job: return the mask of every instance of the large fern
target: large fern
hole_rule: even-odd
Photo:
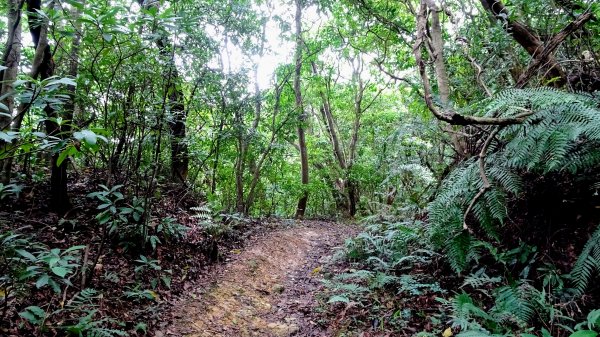
[[[520,177],[525,171],[540,174],[559,172],[581,175],[586,171],[600,166],[600,112],[598,99],[591,95],[570,93],[548,88],[516,89],[503,91],[494,97],[469,108],[473,112],[481,115],[497,117],[511,117],[529,110],[534,113],[521,124],[508,126],[499,130],[496,140],[492,142],[484,161],[485,173],[491,184],[480,198],[474,198],[484,186],[479,167],[479,158],[475,157],[467,160],[446,178],[434,201],[428,206],[431,225],[430,238],[436,246],[445,250],[455,271],[461,272],[477,257],[468,239],[461,233],[464,221],[475,221],[481,228],[477,231],[492,239],[498,239],[498,230],[504,223],[508,215],[507,200],[521,192],[523,184]],[[591,259],[579,263],[587,268],[580,267],[578,272],[588,272],[593,269]],[[465,213],[473,199],[475,203],[466,218]]]
[[[594,276],[600,273],[600,225],[598,227],[584,247],[573,268],[571,275],[578,293],[583,293],[590,283]]]

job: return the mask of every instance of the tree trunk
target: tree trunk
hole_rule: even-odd
[[[186,126],[187,112],[182,101],[183,99],[183,93],[179,83],[179,77],[176,69],[173,69],[173,81],[177,81],[171,85],[175,86],[173,87],[170,99],[172,105],[171,112],[173,119],[169,124],[171,136],[171,175],[172,181],[182,184],[185,184],[188,176],[189,166],[189,152],[186,140]],[[175,67],[173,59],[173,67]]]
[[[360,56],[357,61],[357,65],[353,71],[353,80],[357,82],[358,86],[354,99],[354,120],[349,149],[349,157],[347,163],[346,175],[348,194],[348,212],[351,217],[355,216],[357,211],[357,203],[359,202],[358,183],[351,175],[351,171],[355,162],[357,155],[358,138],[361,125],[361,119],[364,111],[363,106],[364,91],[366,89],[361,76],[363,64]]]
[[[161,36],[156,41],[160,55],[166,59],[167,63],[166,75],[167,81],[164,90],[168,100],[168,108],[172,117],[169,121],[169,125],[171,140],[171,180],[176,183],[185,184],[188,175],[189,157],[189,150],[185,139],[186,133],[186,125],[187,113],[183,101],[184,94],[181,85],[181,80],[175,62],[174,48],[169,47],[170,43],[167,36]],[[154,1],[152,2],[141,0],[137,0],[139,4],[147,9],[153,7],[159,10],[159,2]],[[155,33],[155,28],[152,32]]]
[[[23,3],[21,0],[8,0],[8,38],[6,46],[6,50],[3,56],[3,66],[7,67],[1,74],[2,83],[0,90],[0,96],[6,96],[1,102],[7,107],[7,111],[0,111],[0,131],[4,131],[9,130],[12,122],[12,116],[14,109],[14,96],[8,93],[14,92],[13,84],[17,77],[21,55],[22,34],[21,21],[21,14]],[[0,158],[0,168],[2,168],[2,173],[0,178],[0,182],[7,184],[10,182],[12,166],[12,156],[3,160]],[[7,154],[7,150],[10,145],[0,140],[0,153]]]
[[[295,101],[295,105],[298,115],[298,134],[301,162],[301,171],[302,193],[297,205],[296,216],[298,218],[303,218],[307,207],[308,198],[309,170],[308,156],[307,152],[305,134],[305,125],[307,118],[303,105],[301,89],[302,51],[302,0],[295,0],[296,8],[295,16],[296,36],[295,67],[294,85]]]
[[[344,171],[347,167],[344,153],[341,147],[335,124],[333,117],[329,100],[325,92],[321,90],[319,92],[322,102],[320,109],[320,111],[323,117],[327,132],[332,144],[333,150],[334,155],[340,166]],[[313,73],[315,76],[318,75],[317,64],[313,61],[311,64]]]
[[[211,185],[211,193],[214,194],[216,190],[217,184],[218,169],[221,141],[221,135],[224,127],[225,121],[223,117],[224,112],[225,108],[224,104],[224,98],[222,98],[222,107],[220,121],[216,138],[216,142],[214,151],[215,155],[215,158],[213,162],[212,172]]]
[[[358,187],[356,182],[352,179],[348,179],[347,187],[348,191],[348,211],[350,216],[352,217],[356,215],[357,211],[357,205],[359,201]]]
[[[235,174],[236,196],[236,212],[240,213],[244,213],[245,209],[244,200],[244,181],[243,177],[245,168],[245,161],[247,146],[245,142],[245,138],[243,134],[242,125],[238,125],[239,130],[238,131],[238,154],[235,167]],[[239,124],[241,119],[241,118],[237,119]]]
[[[47,35],[49,22],[38,23],[38,16],[37,12],[41,10],[41,2],[34,0],[27,0],[27,11],[29,19],[30,34],[34,43],[35,52],[30,74],[31,78],[44,80],[54,75],[54,62],[49,44]],[[66,159],[59,167],[58,162],[59,153],[51,155],[50,203],[50,208],[55,211],[62,212],[68,210],[71,206],[67,190],[67,163]],[[48,136],[53,136],[65,139],[70,132],[70,127],[68,122],[62,129],[59,124],[52,120],[58,116],[55,110],[48,104],[44,109],[47,117],[44,123]],[[19,132],[25,114],[31,106],[31,102],[22,102],[17,109],[17,115],[13,118],[12,130]],[[6,160],[3,165],[4,175],[9,177],[12,170],[12,160]],[[49,5],[51,9],[54,5],[53,1]],[[19,6],[23,5],[22,1]]]
[[[27,0],[27,8],[30,31],[36,52],[34,58],[32,69],[32,78],[46,79],[54,75],[55,64],[53,58],[52,51],[48,39],[48,30],[49,22],[45,21],[39,25],[37,22],[38,13],[41,9],[40,1],[32,0]],[[50,201],[50,208],[55,211],[61,213],[65,212],[71,208],[71,204],[69,199],[67,186],[68,178],[67,173],[68,159],[64,160],[59,166],[58,161],[59,153],[54,153],[51,158]],[[57,112],[48,104],[44,109],[47,117],[44,122],[47,134],[62,139],[66,139],[69,135],[71,131],[70,122],[66,123],[62,127],[55,121],[58,116]],[[30,103],[20,105],[17,120],[13,128],[19,130],[24,115],[29,108]],[[54,6],[54,0],[49,5],[51,10]]]
[[[284,77],[280,83],[275,85],[274,92],[274,105],[271,123],[272,127],[272,132],[268,148],[262,152],[254,170],[245,205],[245,210],[244,214],[248,215],[256,197],[256,189],[260,178],[260,174],[265,161],[269,156],[278,133],[287,123],[287,119],[282,122],[279,126],[276,126],[276,121],[280,111],[281,97],[284,85],[286,84],[291,73]],[[257,97],[256,108],[260,109],[258,98]],[[256,130],[258,123],[254,127]],[[258,85],[255,89],[258,91]]]

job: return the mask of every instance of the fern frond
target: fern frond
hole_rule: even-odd
[[[533,299],[534,295],[538,294],[539,292],[528,284],[524,282],[517,286],[505,286],[498,289],[496,296],[496,304],[492,310],[498,321],[513,321],[520,325],[525,325],[532,319],[535,313],[535,302]]]
[[[581,295],[589,285],[591,280],[600,272],[600,225],[596,230],[592,235],[585,245],[571,272],[571,276],[574,281],[576,291]]]
[[[86,333],[86,337],[110,337],[123,336],[127,336],[129,335],[125,332],[121,330],[110,329],[102,328],[94,328],[92,329]]]
[[[580,175],[600,167],[600,110],[597,98],[587,94],[574,94],[550,88],[507,90],[474,106],[473,110],[479,110],[482,115],[497,117],[513,117],[525,111],[534,112],[522,124],[507,126],[498,132],[497,139],[489,149],[485,163],[485,173],[492,185],[474,204],[468,221],[475,220],[487,237],[497,239],[499,229],[507,219],[508,211],[507,201],[522,191],[521,175],[526,171],[541,174],[560,172]],[[469,260],[477,260],[477,251],[468,245],[468,241],[462,233],[466,209],[483,185],[479,170],[478,158],[470,158],[464,162],[445,179],[440,190],[428,208],[430,221],[433,227],[429,231],[430,238],[436,247],[445,250],[455,271],[465,270]],[[596,260],[582,257],[574,274],[580,279],[579,289],[588,282],[592,270],[600,269]],[[448,238],[453,238],[448,245]]]
[[[496,284],[502,281],[502,277],[490,277],[482,270],[481,272],[472,274],[466,277],[463,282],[461,288],[469,286],[475,289],[480,289],[486,286]]]

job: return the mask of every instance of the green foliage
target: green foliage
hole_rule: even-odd
[[[573,280],[576,289],[579,294],[582,294],[594,279],[596,275],[600,274],[600,226],[593,233],[583,248],[571,272],[571,277]]]
[[[29,322],[30,323],[36,326],[43,326],[44,323],[47,317],[47,313],[44,310],[37,306],[30,306],[26,308],[25,309],[25,310],[19,313],[19,316],[23,318]]]
[[[13,289],[17,292],[24,290],[25,285],[23,281],[27,275],[27,269],[29,265],[28,260],[18,252],[23,252],[27,249],[41,249],[41,245],[32,243],[30,240],[22,235],[11,232],[0,233],[0,264],[2,272],[0,275],[0,290],[3,290],[2,302],[8,302],[8,289]]]
[[[488,310],[484,310],[469,294],[464,292],[457,295],[449,301],[443,299],[439,300],[450,310],[454,326],[460,328],[461,336],[492,335],[506,335],[518,331],[526,331],[529,323],[536,319],[540,319],[545,322],[552,322],[561,316],[554,312],[553,304],[549,301],[549,295],[539,291],[523,280],[522,282],[513,286],[502,286],[490,291],[483,288],[474,288],[494,298],[494,305]],[[493,283],[498,281],[486,277],[486,284]]]
[[[17,198],[22,190],[23,186],[15,184],[9,184],[5,185],[1,183],[0,184],[0,200],[4,200],[6,198],[11,196],[15,196]]]
[[[77,318],[75,323],[70,325],[66,325],[62,328],[67,332],[69,336],[80,337],[105,337],[128,336],[125,331],[108,327],[120,324],[110,317],[101,317],[96,307],[95,301],[101,297],[99,293],[93,289],[87,288],[78,293],[66,306],[66,310],[76,313],[80,313],[81,316]]]
[[[378,223],[367,226],[366,231],[361,233],[353,239],[346,241],[346,249],[348,258],[352,260],[363,260],[368,264],[386,269],[395,268],[401,269],[403,268],[410,269],[414,263],[421,262],[425,263],[430,259],[432,252],[425,250],[418,250],[414,248],[421,248],[420,234],[425,230],[425,224],[417,221],[413,223],[407,222]],[[415,255],[407,256],[408,251],[414,251]]]
[[[498,277],[492,277],[488,276],[485,272],[485,268],[481,268],[481,269],[474,273],[466,277],[465,278],[461,287],[462,288],[466,287],[470,287],[474,289],[482,289],[488,286],[492,286],[502,281],[502,278]]]
[[[178,223],[177,220],[171,217],[167,217],[160,220],[160,222],[156,228],[157,235],[163,236],[166,241],[174,240],[174,241],[183,239],[188,234],[189,228]]]
[[[369,305],[392,294],[408,302],[412,296],[447,295],[441,284],[449,283],[463,290],[448,307],[465,336],[534,332],[525,326],[537,321],[565,324],[556,298],[571,297],[569,278],[582,296],[600,271],[600,228],[590,237],[568,278],[563,275],[565,265],[544,260],[547,251],[505,236],[506,225],[519,226],[530,209],[512,215],[541,176],[561,175],[598,189],[597,172],[600,165],[600,108],[597,94],[569,93],[555,89],[509,89],[535,57],[517,45],[507,20],[522,23],[544,44],[587,9],[598,16],[600,6],[576,1],[506,0],[501,20],[492,20],[479,1],[443,1],[441,58],[448,70],[451,91],[448,102],[432,93],[441,110],[488,117],[513,117],[524,112],[532,112],[521,124],[502,126],[439,127],[423,102],[421,82],[416,78],[414,52],[417,1],[321,1],[305,3],[307,25],[300,36],[294,36],[287,2],[241,1],[146,1],[141,5],[124,1],[65,0],[22,15],[23,41],[28,42],[25,15],[34,17],[32,23],[48,23],[53,60],[47,69],[57,76],[35,76],[19,73],[15,83],[5,78],[0,105],[0,163],[13,164],[0,178],[0,208],[12,210],[41,199],[39,184],[48,180],[48,159],[68,171],[69,193],[78,193],[87,181],[109,180],[87,196],[97,202],[96,221],[78,221],[88,227],[73,226],[74,239],[90,233],[101,240],[88,245],[97,262],[117,246],[135,257],[135,276],[125,297],[133,301],[158,300],[157,288],[171,284],[171,275],[164,261],[165,248],[177,241],[201,238],[209,257],[218,259],[218,247],[249,216],[292,216],[299,195],[309,192],[308,216],[346,216],[352,194],[360,216],[367,216],[365,231],[345,244],[347,271],[330,279],[331,303]],[[0,234],[0,305],[24,308],[20,317],[42,329],[54,314],[51,303],[38,306],[9,302],[38,288],[40,293],[59,293],[72,283],[79,267],[81,245],[64,250],[47,247],[12,232]],[[598,77],[598,19],[594,19],[559,43],[548,61],[556,60],[568,78],[564,88],[592,91]],[[65,314],[73,336],[118,336],[117,322],[100,319],[92,301],[98,294],[85,289],[70,302],[83,309]],[[285,57],[295,39],[302,40],[302,63],[299,70],[311,180],[307,187],[299,181],[298,113],[291,75],[294,67]],[[188,208],[190,195],[200,207],[192,208],[195,223],[185,226],[164,212]],[[23,44],[18,72],[34,68],[35,49]],[[549,79],[544,64],[530,83],[564,86],[558,78]],[[110,268],[95,282],[125,283],[120,272]],[[408,308],[394,308],[390,321],[423,315]],[[477,156],[488,136],[495,133],[481,166]],[[186,177],[174,174],[178,159],[184,162]],[[280,58],[274,69],[265,69],[265,60]],[[432,335],[448,320],[437,316]],[[20,213],[7,228],[21,227]],[[0,31],[7,32],[9,19],[0,20]],[[50,226],[53,236],[70,234]],[[8,53],[1,69],[9,69]],[[594,322],[581,331],[598,329]],[[334,152],[334,134],[341,148]],[[5,2],[0,12],[11,15]],[[147,326],[133,328],[145,334]],[[546,329],[536,334],[551,335]]]
[[[154,251],[161,242],[161,238],[166,242],[179,240],[184,238],[188,230],[188,228],[179,224],[173,217],[162,218],[159,223],[150,226],[146,212],[145,201],[141,198],[133,197],[129,203],[125,201],[125,196],[119,190],[124,186],[118,185],[110,188],[100,184],[101,191],[90,193],[87,197],[96,199],[101,202],[97,209],[101,211],[96,217],[99,224],[105,228],[106,234],[115,237],[125,246],[138,246],[143,249],[149,245]],[[141,239],[142,245],[138,245]]]
[[[54,316],[65,315],[69,318],[69,322],[62,322],[62,325],[55,327],[64,331],[68,336],[79,337],[105,337],[128,336],[127,332],[112,327],[120,324],[115,319],[105,316],[101,318],[95,301],[102,297],[96,290],[88,288],[78,293],[62,308],[49,312],[37,306],[29,306],[18,315],[29,323],[42,329],[47,329],[46,322]]]
[[[573,94],[546,88],[539,89],[507,90],[470,108],[483,115],[507,117],[516,115],[525,111],[534,112],[522,124],[509,126],[502,128],[485,159],[485,173],[491,183],[490,188],[476,201],[471,213],[484,234],[491,239],[498,240],[498,229],[508,217],[508,198],[518,195],[522,189],[520,174],[528,171],[537,174],[560,172],[576,175],[581,175],[600,164],[600,152],[596,150],[600,141],[600,111],[597,107],[598,103],[593,96],[582,94]],[[461,233],[467,207],[484,187],[477,157],[464,162],[446,178],[440,191],[429,207],[430,220],[432,225],[430,233],[432,242],[438,247],[445,247],[453,269],[458,272],[465,270],[471,262],[477,260],[477,244],[468,233]],[[450,237],[451,245],[445,244]],[[466,221],[470,222],[468,214]]]
[[[446,293],[435,280],[425,274],[404,274],[416,268],[423,268],[431,264],[438,257],[436,253],[428,249],[422,240],[424,231],[423,222],[411,222],[376,223],[367,226],[366,231],[359,234],[354,239],[348,239],[345,244],[345,257],[350,261],[366,269],[351,270],[337,275],[330,280],[324,280],[330,297],[328,303],[332,304],[341,302],[346,304],[352,301],[365,304],[372,300],[376,293],[391,290],[395,293],[408,296],[417,296],[427,294],[441,294]]]
[[[204,204],[197,207],[193,207],[190,209],[196,213],[191,217],[197,220],[198,224],[209,236],[211,240],[218,241],[224,236],[228,234],[231,229],[226,223],[215,220],[213,216],[212,211],[208,204]]]
[[[109,234],[116,232],[120,223],[127,223],[126,215],[133,211],[125,208],[121,209],[117,209],[118,205],[124,198],[123,194],[119,190],[123,185],[118,185],[111,188],[104,185],[100,185],[101,191],[95,192],[88,194],[88,198],[95,198],[102,203],[97,208],[97,210],[101,211],[96,217],[96,219],[100,225],[104,226]]]
[[[600,327],[600,309],[595,309],[597,310],[592,310],[588,313],[586,321],[580,323],[575,326],[576,331],[572,333],[569,337],[594,337],[599,335]]]
[[[0,277],[0,281],[10,284],[18,283],[35,279],[35,285],[38,289],[48,286],[56,293],[61,293],[61,284],[66,285],[71,285],[70,277],[80,266],[79,262],[81,258],[80,251],[85,246],[76,246],[63,250],[57,248],[51,249],[38,244],[30,244],[28,240],[20,237],[19,235],[8,233],[0,235],[3,243],[3,248],[0,252],[0,258],[2,263],[7,267],[6,272],[9,274],[4,274]]]

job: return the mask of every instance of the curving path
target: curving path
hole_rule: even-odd
[[[294,222],[289,227],[277,230],[249,244],[245,250],[232,252],[234,257],[209,281],[210,287],[198,286],[197,290],[179,300],[175,308],[174,323],[168,334],[176,336],[203,337],[235,337],[258,336],[264,337],[303,336],[325,336],[329,335],[309,317],[316,305],[314,294],[320,287],[320,275],[321,265],[326,262],[333,253],[335,247],[343,244],[344,239],[354,234],[354,228],[347,225],[315,221]]]

